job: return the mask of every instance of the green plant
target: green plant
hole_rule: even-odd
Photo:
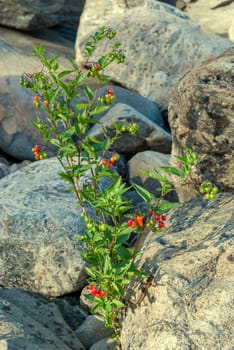
[[[85,296],[94,302],[93,312],[100,313],[104,318],[106,326],[114,329],[115,335],[119,336],[119,309],[124,307],[125,294],[126,288],[134,276],[146,276],[135,266],[135,259],[139,252],[139,240],[150,228],[158,232],[164,228],[166,220],[165,212],[176,204],[162,201],[166,194],[174,188],[164,172],[175,174],[182,179],[187,177],[191,167],[196,160],[193,153],[186,149],[184,158],[180,159],[184,165],[182,172],[173,167],[163,168],[164,173],[155,170],[147,175],[159,180],[161,187],[161,195],[157,198],[143,188],[135,184],[129,185],[124,182],[120,175],[112,169],[119,157],[114,151],[114,144],[124,132],[134,135],[138,130],[138,126],[134,124],[112,124],[112,137],[107,129],[103,128],[104,139],[99,139],[88,135],[89,126],[100,122],[94,118],[108,109],[111,104],[115,99],[114,90],[108,88],[103,96],[97,97],[97,90],[92,90],[86,82],[89,77],[95,78],[98,83],[98,87],[106,83],[109,78],[104,75],[104,69],[114,63],[124,63],[125,55],[120,43],[114,43],[111,50],[95,62],[91,62],[91,57],[98,43],[102,40],[112,40],[117,33],[111,27],[103,27],[90,38],[85,47],[87,58],[86,66],[88,70],[82,70],[68,57],[72,69],[61,71],[58,56],[49,57],[42,46],[34,48],[34,54],[42,64],[42,69],[38,72],[31,74],[24,73],[21,78],[20,83],[23,87],[31,89],[35,94],[33,101],[35,107],[44,109],[49,117],[45,120],[41,117],[36,117],[33,123],[42,136],[45,143],[50,143],[54,146],[56,155],[64,170],[58,174],[70,184],[82,209],[82,217],[86,224],[86,229],[79,239],[84,242],[82,257],[87,263],[85,268],[88,275],[89,293]],[[124,196],[132,185],[147,204],[147,213],[135,211],[133,215],[128,214],[133,210],[132,203]],[[36,160],[46,159],[47,155],[39,144],[32,148]],[[78,102],[77,97],[82,91],[85,95],[88,102]],[[130,237],[133,233],[137,236],[133,246],[129,246],[128,242]],[[103,181],[109,179],[108,185],[104,185]]]

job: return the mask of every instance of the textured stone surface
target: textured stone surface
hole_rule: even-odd
[[[0,149],[7,154],[20,160],[28,159],[32,161],[33,157],[31,149],[36,143],[40,143],[41,140],[32,124],[35,117],[40,112],[33,106],[33,93],[19,85],[19,79],[23,73],[33,73],[41,70],[42,66],[38,59],[33,56],[33,46],[41,44],[53,55],[60,54],[62,59],[60,59],[61,69],[67,69],[71,66],[65,58],[66,54],[72,57],[73,51],[69,46],[69,41],[64,39],[63,37],[52,31],[37,33],[39,37],[35,34],[35,37],[5,28],[1,28],[0,33]]]
[[[84,350],[84,348],[74,332],[70,329],[62,317],[58,307],[48,299],[36,293],[28,293],[22,290],[13,288],[11,289],[0,287],[0,306],[1,316],[0,331],[1,335],[0,346],[1,350],[59,350]]]
[[[0,180],[0,234],[1,238],[0,247],[0,284],[9,287],[18,287],[37,292],[50,296],[57,296],[76,291],[82,288],[86,282],[86,275],[83,268],[85,264],[80,256],[82,245],[75,237],[79,234],[83,234],[84,224],[80,217],[81,211],[73,193],[68,192],[68,185],[57,174],[62,169],[57,159],[53,158],[34,163],[7,176]]]
[[[191,148],[199,157],[204,156],[204,160],[197,165],[196,169],[196,173],[193,180],[209,180],[213,182],[223,191],[233,191],[234,187],[233,172],[234,174],[234,63],[234,48],[230,48],[222,54],[201,64],[196,66],[188,75],[186,75],[176,87],[171,95],[169,107],[169,120],[173,142],[172,151],[172,157],[173,163],[176,163],[174,156],[181,155],[184,146]],[[197,186],[189,180],[188,186],[181,187],[179,183],[175,185],[181,201],[194,197],[197,193]]]
[[[49,27],[59,24],[64,23],[71,25],[77,25],[81,13],[84,5],[84,0],[55,0],[47,0],[46,2],[42,0],[37,0],[32,2],[26,1],[5,0],[1,0],[0,24],[5,26],[23,30],[32,30],[44,28]]]
[[[121,138],[114,143],[113,148],[116,152],[126,154],[126,153],[130,154],[149,149],[157,151],[164,153],[170,153],[171,147],[171,139],[170,134],[158,125],[150,120],[133,108],[129,106],[122,103],[117,103],[99,120],[108,130],[110,135],[114,134],[113,133],[113,129],[112,122],[127,123],[136,123],[139,127],[139,129],[135,136],[128,133],[124,133]],[[102,125],[97,124],[92,127],[88,133],[88,135],[96,137],[100,139],[104,138],[103,134]]]
[[[80,21],[76,42],[76,61],[81,64],[85,59],[82,53],[83,45],[98,28],[104,25],[113,25],[119,35],[115,39],[123,43],[123,47],[126,51],[127,60],[125,64],[112,67],[105,72],[109,75],[114,77],[114,81],[150,99],[162,108],[167,108],[170,89],[177,83],[180,78],[197,64],[206,58],[222,51],[231,46],[232,42],[214,34],[203,31],[201,27],[182,12],[171,6],[154,0],[134,1],[112,0],[107,2],[97,1],[95,7],[92,0],[87,0]],[[107,52],[108,48],[113,43],[104,40],[97,49],[94,60]]]
[[[119,344],[117,340],[115,339],[109,338],[105,338],[93,344],[89,349],[90,350],[115,350],[119,349],[118,346]]]
[[[203,350],[224,349],[233,350],[234,327],[233,329],[234,317],[233,297],[234,293],[234,270],[233,266],[234,230],[233,217],[234,195],[230,193],[218,194],[216,200],[208,202],[197,198],[170,211],[167,217],[166,229],[159,235],[152,232],[146,238],[142,254],[139,259],[139,264],[145,272],[150,273],[160,267],[158,274],[153,280],[140,306],[130,304],[125,318],[122,325],[122,332],[121,341],[123,350],[158,349],[182,350],[195,349]],[[140,283],[136,282],[129,293],[133,301],[140,296]]]
[[[102,339],[110,336],[113,334],[113,330],[109,328],[105,328],[104,326],[104,322],[101,316],[97,315],[91,315],[87,317],[83,323],[75,332],[77,336],[81,341],[85,348],[90,348],[93,344]]]
[[[232,24],[232,20],[234,19],[234,2],[229,0],[205,0],[207,1],[202,0],[194,1],[186,0],[187,4],[185,12],[193,21],[200,24],[205,30],[216,33],[223,36],[228,37],[233,40],[228,33]]]
[[[100,88],[97,92],[97,96],[104,97],[107,92],[108,89],[111,88],[113,89],[115,98],[114,102],[111,105],[112,108],[115,104],[120,103],[127,105],[133,108],[142,114],[150,120],[158,125],[162,127],[164,127],[164,122],[160,111],[158,107],[155,103],[144,97],[140,95],[126,89],[122,88],[118,86],[107,86]],[[98,117],[100,116],[102,115],[98,115]]]

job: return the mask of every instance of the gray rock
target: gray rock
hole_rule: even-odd
[[[0,288],[0,302],[1,316],[0,331],[1,335],[0,346],[1,350],[55,350],[59,349],[64,350],[84,350],[84,348],[74,332],[68,326],[62,317],[58,307],[48,299],[36,293],[28,293],[19,289]]]
[[[9,166],[7,164],[3,163],[0,161],[0,179],[5,176],[9,174],[10,172]]]
[[[118,86],[110,85],[100,88],[97,92],[97,96],[105,96],[107,90],[111,88],[114,90],[114,95],[116,98],[115,100],[111,105],[112,108],[115,104],[120,103],[127,105],[133,108],[153,122],[162,127],[164,127],[164,122],[160,111],[157,105],[153,102],[148,99],[133,92]],[[98,116],[102,116],[101,114]]]
[[[119,346],[119,344],[118,340],[110,338],[105,338],[93,344],[89,349],[90,350],[114,350],[121,349],[117,346]]]
[[[232,21],[234,17],[234,2],[229,0],[208,0],[204,1],[200,0],[194,1],[184,0],[188,3],[185,12],[193,21],[198,23],[207,31],[216,33],[225,37],[229,37],[230,40],[234,40],[228,35],[229,28],[231,27]]]
[[[86,281],[86,275],[84,271],[84,262],[81,257],[82,243],[75,238],[84,231],[84,223],[80,217],[81,211],[74,194],[68,191],[68,185],[57,174],[62,169],[57,159],[53,158],[33,163],[1,179],[0,184],[0,234],[1,238],[0,249],[0,284],[9,287],[17,287],[55,297],[82,289]]]
[[[234,191],[234,185],[233,177],[234,169],[234,160],[233,156],[234,142],[234,111],[233,107],[234,93],[234,47],[227,50],[222,54],[198,65],[188,74],[182,79],[180,83],[176,86],[171,95],[169,106],[169,121],[171,128],[173,142],[172,151],[172,159],[174,164],[176,164],[176,156],[181,155],[185,146],[191,149],[200,157],[204,156],[204,160],[198,164],[192,177],[192,182],[189,178],[186,186],[176,182],[175,185],[180,201],[188,200],[198,194],[198,182],[208,180],[214,183],[222,191]]]
[[[71,329],[75,330],[76,329],[81,326],[81,325],[89,314],[80,305],[78,295],[77,297],[73,296],[63,296],[63,297],[55,299],[54,302],[58,307],[64,319]]]
[[[36,115],[39,115],[39,111],[33,106],[33,93],[19,85],[19,79],[23,73],[34,73],[41,70],[42,66],[38,59],[33,56],[33,46],[42,45],[49,51],[51,55],[61,54],[60,63],[62,69],[67,69],[71,66],[64,56],[67,55],[73,56],[73,51],[69,46],[69,41],[64,39],[53,30],[40,33],[39,37],[35,37],[5,28],[1,28],[0,35],[0,150],[13,157],[19,160],[33,160],[33,155],[31,150],[34,145],[42,142],[41,138],[32,123]],[[46,117],[46,114],[40,111],[41,115]]]
[[[77,336],[85,347],[86,348],[88,348],[98,341],[102,339],[110,336],[113,334],[113,330],[109,328],[104,328],[104,322],[101,316],[97,315],[89,315],[83,323],[75,332]]]
[[[134,136],[127,132],[127,133],[122,134],[121,138],[114,143],[113,148],[116,152],[123,153],[123,154],[130,153],[134,153],[148,149],[158,151],[164,153],[170,153],[171,147],[171,139],[170,134],[158,125],[150,120],[133,108],[127,105],[121,103],[117,103],[111,108],[107,112],[104,117],[100,118],[101,125],[97,124],[91,128],[87,135],[95,137],[102,140],[103,136],[102,124],[105,127],[108,129],[110,135],[114,135],[112,123],[114,122],[121,123],[135,123],[139,126],[139,130]]]
[[[126,50],[127,59],[125,64],[110,66],[105,73],[113,77],[113,81],[118,82],[122,86],[134,91],[158,104],[160,108],[167,108],[171,88],[188,72],[198,63],[211,56],[222,52],[234,43],[214,34],[205,31],[182,12],[171,6],[154,0],[134,1],[111,0],[107,2],[97,1],[94,9],[92,0],[87,0],[81,18],[75,46],[77,63],[81,64],[85,62],[83,54],[84,43],[102,26],[112,24],[119,34],[115,40],[121,42]],[[94,60],[105,54],[113,43],[107,39],[100,43],[94,55]]]
[[[0,24],[5,26],[23,30],[32,30],[55,26],[56,24],[66,23],[70,25],[77,25],[84,4],[84,0],[74,1],[76,0],[66,0],[66,3],[62,0],[48,0],[45,7],[45,4],[42,0],[38,0],[34,2],[30,2],[30,7],[28,1],[21,1],[16,4],[16,1],[6,0],[2,0],[1,3],[0,20]]]
[[[202,199],[195,199],[170,211],[167,216],[166,227],[162,234],[149,233],[145,241],[142,254],[139,258],[139,264],[146,273],[150,274],[160,268],[157,276],[153,281],[140,305],[129,304],[122,326],[121,344],[123,350],[160,349],[160,350],[173,349],[187,350],[192,348],[201,350],[220,349],[233,349],[234,327],[233,329],[234,317],[233,297],[234,285],[233,252],[234,244],[234,232],[233,215],[234,197],[233,193],[222,193],[214,201],[206,201]],[[141,294],[141,282],[136,280],[131,289],[132,300],[138,299]]]

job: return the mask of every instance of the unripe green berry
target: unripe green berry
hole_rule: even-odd
[[[218,188],[216,187],[214,187],[211,192],[213,194],[217,194],[218,192]]]

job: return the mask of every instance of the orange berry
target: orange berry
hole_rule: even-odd
[[[35,101],[33,102],[38,102],[39,100],[39,96],[37,95],[35,95],[33,99]]]
[[[46,107],[50,106],[49,105],[49,101],[48,100],[44,100],[44,102],[43,102]]]
[[[139,227],[142,227],[143,225],[143,216],[137,216],[134,218],[134,222],[136,222]]]
[[[39,160],[41,156],[39,152],[36,152],[34,155],[36,160]]]

